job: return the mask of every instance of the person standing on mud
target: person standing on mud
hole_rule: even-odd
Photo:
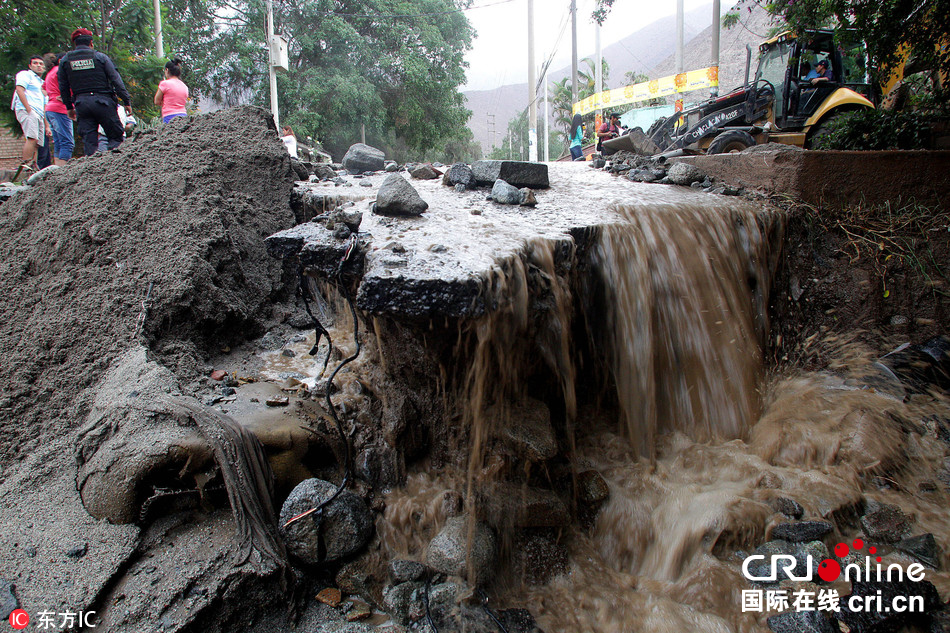
[[[100,124],[108,137],[109,150],[121,145],[123,138],[123,126],[117,114],[117,96],[124,103],[126,112],[131,115],[131,98],[111,59],[103,53],[94,50],[92,46],[93,36],[89,29],[79,28],[72,33],[71,38],[75,48],[62,58],[58,75],[61,99],[67,110],[68,117],[77,123],[79,135],[83,139],[84,153],[87,157],[98,150],[98,129]]]
[[[47,127],[45,116],[46,95],[44,91],[42,76],[45,72],[45,65],[41,56],[32,56],[29,61],[29,68],[17,73],[15,80],[15,91],[11,106],[22,129],[25,140],[22,153],[22,168],[32,169],[37,155],[38,146],[44,144]]]
[[[64,165],[71,158],[74,147],[73,122],[69,119],[67,111],[60,96],[58,77],[59,65],[66,53],[60,53],[53,58],[53,65],[46,77],[44,83],[49,99],[46,106],[46,117],[52,132],[54,156],[52,161],[57,165]]]
[[[186,106],[189,95],[189,89],[180,78],[181,74],[181,60],[174,59],[166,63],[164,70],[165,79],[160,83],[153,99],[155,105],[159,106],[161,110],[163,123],[167,123],[174,118],[187,116]]]

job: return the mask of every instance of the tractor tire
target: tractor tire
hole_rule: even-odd
[[[816,144],[822,139],[829,135],[831,131],[831,123],[835,120],[840,117],[843,111],[839,110],[829,114],[811,128],[805,143],[805,149],[815,149]]]
[[[740,130],[732,130],[723,132],[716,136],[710,144],[707,150],[707,154],[737,153],[749,147],[756,145],[755,139],[747,132]]]

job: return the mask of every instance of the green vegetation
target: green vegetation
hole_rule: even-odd
[[[835,117],[829,122],[820,139],[815,141],[815,149],[858,150],[921,149],[929,147],[932,134],[933,117],[914,112],[893,112],[873,110],[862,110],[843,113]]]
[[[469,7],[471,0],[314,0],[304,3],[274,0],[275,30],[289,41],[290,70],[277,76],[281,122],[292,125],[299,138],[313,136],[338,159],[365,129],[367,142],[381,148],[400,162],[427,156],[449,161],[475,159],[479,150],[465,124],[470,114],[458,89],[464,81],[464,53],[470,48],[473,32],[461,8]],[[96,34],[95,46],[112,57],[133,94],[135,115],[146,121],[156,114],[152,101],[165,60],[153,57],[152,8],[151,0],[50,0],[40,3],[13,0],[0,3],[0,15],[9,27],[0,33],[0,71],[6,80],[4,93],[9,101],[15,72],[26,68],[30,55],[69,49],[69,33],[80,24]],[[269,106],[263,0],[162,0],[164,44],[169,56],[183,59],[185,71],[183,78],[195,96],[209,97],[226,106],[247,103]],[[11,116],[5,123],[18,130]]]

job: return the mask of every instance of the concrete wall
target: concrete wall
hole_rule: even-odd
[[[743,153],[675,158],[671,162],[687,162],[695,165],[711,176],[729,183],[752,189],[788,194],[811,204],[837,207],[861,204],[876,206],[914,201],[950,209],[950,151],[823,151],[771,150],[761,146]]]

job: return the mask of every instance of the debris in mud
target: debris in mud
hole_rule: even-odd
[[[319,564],[344,558],[361,550],[371,537],[373,530],[372,516],[361,498],[352,492],[343,491],[319,511],[313,511],[335,495],[338,486],[318,479],[307,479],[296,486],[284,503],[280,513],[280,530],[290,552],[309,564]]]
[[[477,585],[489,580],[496,561],[496,538],[489,525],[478,521],[472,523],[466,514],[449,519],[445,526],[429,544],[426,561],[428,565],[443,573],[464,578]]]

